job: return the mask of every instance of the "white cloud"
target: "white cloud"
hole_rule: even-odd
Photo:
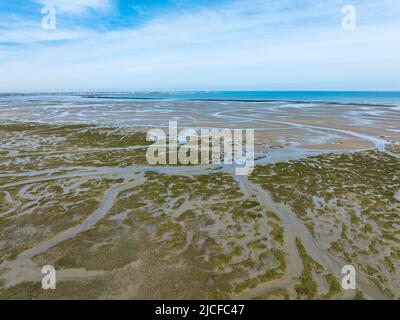
[[[0,21],[0,44],[11,43],[21,45],[26,45],[43,42],[48,42],[66,40],[78,40],[93,34],[90,30],[78,27],[72,28],[67,28],[63,26],[59,27],[55,30],[48,31],[43,29],[41,26],[41,19],[33,20],[24,19],[21,17],[14,17],[10,19],[5,19]]]
[[[26,26],[15,29],[12,28],[8,29],[3,29],[0,35],[0,43],[28,44],[31,43],[49,41],[76,40],[84,37],[89,35],[89,31],[83,30],[66,30],[58,29],[54,31],[50,32],[41,28],[37,26],[37,24],[32,25],[26,24]]]
[[[33,0],[36,2],[43,5],[51,5],[55,6],[58,11],[62,13],[66,13],[76,15],[81,15],[86,13],[91,10],[98,11],[105,11],[109,10],[112,6],[111,0]]]
[[[57,45],[36,45],[30,50],[0,49],[0,56],[7,58],[0,60],[0,91],[36,90],[40,91],[75,90],[161,90],[165,89],[190,90],[255,89],[262,90],[400,90],[398,54],[400,50],[400,22],[382,19],[380,15],[364,15],[362,6],[359,11],[363,21],[354,32],[341,29],[341,6],[339,2],[326,7],[318,5],[290,12],[274,7],[265,8],[265,2],[254,0],[221,7],[159,17],[139,28],[100,33],[93,31],[86,36],[72,43]],[[331,18],[331,23],[298,23],[303,19],[322,16]]]

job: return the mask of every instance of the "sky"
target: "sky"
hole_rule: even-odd
[[[400,91],[400,0],[390,0],[185,0],[0,0],[0,92],[108,91],[213,90],[343,90]],[[355,10],[355,29],[343,28],[342,21],[348,15],[341,10],[350,4]],[[50,20],[46,19],[48,11],[42,12],[43,8],[55,8],[55,29],[44,28]]]

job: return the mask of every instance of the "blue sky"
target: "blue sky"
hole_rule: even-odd
[[[400,90],[400,0],[394,0],[226,0],[146,0],[0,0],[0,92],[20,91],[165,90]],[[343,5],[354,5],[357,13],[357,26],[355,30],[344,30],[341,26]],[[45,30],[41,27],[42,9],[47,4],[56,7],[57,30]]]

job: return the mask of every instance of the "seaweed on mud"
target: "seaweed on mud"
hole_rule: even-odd
[[[395,197],[400,189],[400,159],[380,151],[371,150],[352,153],[330,154],[263,166],[257,166],[250,178],[251,181],[258,184],[269,193],[274,201],[287,205],[296,216],[301,219],[315,239],[326,241],[332,253],[342,258],[345,262],[365,266],[365,260],[380,270],[379,275],[369,275],[372,282],[379,283],[382,292],[393,298],[392,292],[399,289],[394,285],[395,275],[400,271],[393,255],[400,240],[397,227],[400,223],[400,201]],[[324,225],[330,226],[329,237],[321,225],[322,220]],[[380,257],[382,250],[390,251],[384,260]],[[307,296],[312,296],[313,290],[309,288],[311,293]]]

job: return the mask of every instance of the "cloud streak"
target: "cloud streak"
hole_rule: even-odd
[[[359,24],[355,31],[346,31],[341,28],[341,1],[333,1],[328,5],[321,5],[319,1],[304,1],[302,6],[295,6],[293,1],[255,1],[233,1],[211,8],[197,6],[195,11],[186,9],[155,16],[141,26],[127,27],[100,32],[96,29],[60,34],[60,39],[69,37],[70,41],[53,44],[46,43],[16,47],[0,46],[0,55],[4,58],[0,64],[0,91],[55,91],[78,90],[312,90],[400,90],[398,55],[400,51],[400,22],[390,17],[400,11],[397,0],[376,2],[372,13],[368,1],[360,1],[358,6]],[[22,41],[24,35],[18,35]]]
[[[110,9],[112,4],[110,0],[33,0],[42,5],[51,5],[55,7],[61,13],[76,15],[80,15],[85,14],[90,10],[97,11],[102,11],[104,12]]]

